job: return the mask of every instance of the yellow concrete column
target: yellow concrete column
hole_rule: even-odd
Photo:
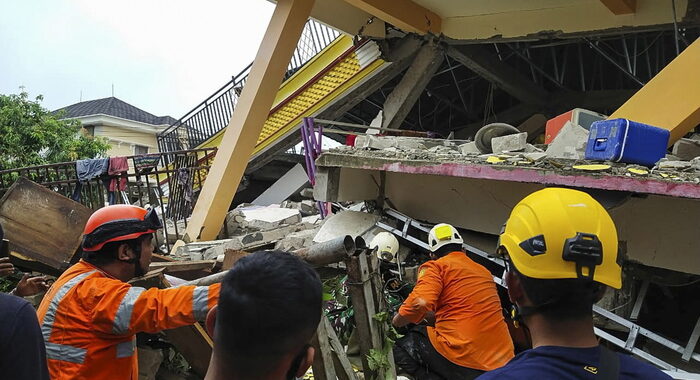
[[[670,130],[671,134],[669,147],[700,123],[700,38],[689,46],[608,118],[624,118],[662,128]]]
[[[257,54],[239,101],[225,132],[217,153],[194,209],[183,239],[186,242],[215,239],[222,226],[227,212],[262,129],[293,53],[311,11],[314,0],[278,0],[275,10]],[[243,33],[235,38],[248,38]],[[183,244],[179,241],[176,247]]]

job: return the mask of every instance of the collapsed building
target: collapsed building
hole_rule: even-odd
[[[311,247],[334,241],[319,270],[335,275],[344,273],[367,286],[349,290],[362,314],[355,316],[360,343],[357,350],[324,322],[319,333],[323,361],[314,365],[315,378],[354,378],[353,364],[371,377],[392,369],[370,370],[365,355],[350,365],[345,354],[381,348],[382,327],[371,317],[390,307],[379,294],[390,288],[400,289],[415,280],[415,269],[425,258],[425,235],[431,224],[447,222],[461,229],[470,255],[493,271],[497,283],[503,264],[491,256],[501,228],[514,204],[528,194],[548,186],[570,187],[588,192],[606,207],[617,224],[624,262],[624,287],[595,306],[598,337],[664,369],[675,378],[693,378],[700,370],[696,347],[700,334],[700,304],[695,299],[700,270],[695,241],[700,223],[700,141],[692,132],[699,123],[700,2],[692,0],[674,2],[583,0],[478,5],[474,2],[406,0],[393,2],[318,0],[313,7],[302,1],[279,1],[277,17],[296,21],[270,29],[257,60],[159,135],[160,151],[154,165],[127,173],[129,185],[118,202],[154,206],[166,222],[158,241],[164,253],[152,267],[152,286],[169,286],[185,280],[197,281],[227,269],[249,251],[277,247],[308,257]],[[584,116],[630,119],[670,130],[669,151],[651,165],[592,160],[585,156],[591,123]],[[106,200],[99,179],[82,185],[84,209],[70,203],[71,219],[52,214],[53,225],[34,223],[43,228],[72,227],[69,242],[57,248],[36,232],[23,241],[15,240],[13,254],[28,269],[56,275],[76,259],[79,223]],[[66,196],[76,192],[74,162],[61,165],[0,171],[0,186],[7,195],[0,210],[3,225],[22,218],[7,200],[26,201],[8,188],[17,177],[25,177]],[[212,343],[197,327],[167,336],[197,373],[205,371]],[[389,263],[367,254],[366,243],[381,230],[394,233],[401,241],[401,255]],[[366,276],[371,266],[385,268],[381,283]],[[570,123],[550,130],[547,122],[562,114]],[[47,201],[45,209],[56,209],[63,201]],[[8,233],[19,236],[31,223]],[[15,189],[32,187],[20,182]]]

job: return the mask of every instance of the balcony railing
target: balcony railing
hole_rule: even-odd
[[[252,63],[251,63],[237,75],[164,131],[159,134],[158,139],[159,148],[161,152],[168,152],[192,149],[197,147],[204,142],[226,127],[236,106],[243,87],[246,82]],[[301,37],[294,52],[284,79],[289,77],[336,39],[341,33],[313,20],[309,20],[306,24]]]

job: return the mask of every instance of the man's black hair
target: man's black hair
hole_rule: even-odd
[[[105,243],[99,251],[83,251],[82,255],[82,259],[87,262],[96,266],[101,266],[109,264],[118,260],[118,249],[121,245],[126,244],[135,252],[140,249],[142,242],[147,239],[152,238],[152,234],[146,234],[138,237],[138,238],[129,240],[119,241]]]
[[[224,360],[230,364],[230,368],[239,376],[245,378],[260,378],[274,369],[276,364],[284,356],[289,354],[300,355],[312,337],[320,321],[322,310],[322,285],[318,275],[310,266],[298,258],[288,253],[280,251],[258,251],[239,260],[224,278],[221,287],[215,329],[215,346],[227,356]]]
[[[602,284],[586,279],[537,279],[525,276],[514,268],[510,268],[520,279],[523,289],[534,306],[529,310],[522,310],[524,314],[533,314],[538,313],[551,320],[574,320],[592,316],[592,307],[601,297],[606,287]]]
[[[461,244],[456,243],[452,243],[441,247],[436,251],[432,253],[439,258],[456,251],[464,251],[464,250]]]

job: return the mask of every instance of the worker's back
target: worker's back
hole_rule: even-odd
[[[462,252],[452,252],[436,260],[427,262],[420,268],[418,281],[414,291],[404,305],[425,304],[426,309],[435,311],[435,328],[428,328],[429,339],[438,352],[452,362],[461,366],[483,370],[491,370],[505,365],[513,356],[513,345],[502,312],[502,308],[491,272],[473,261]]]

